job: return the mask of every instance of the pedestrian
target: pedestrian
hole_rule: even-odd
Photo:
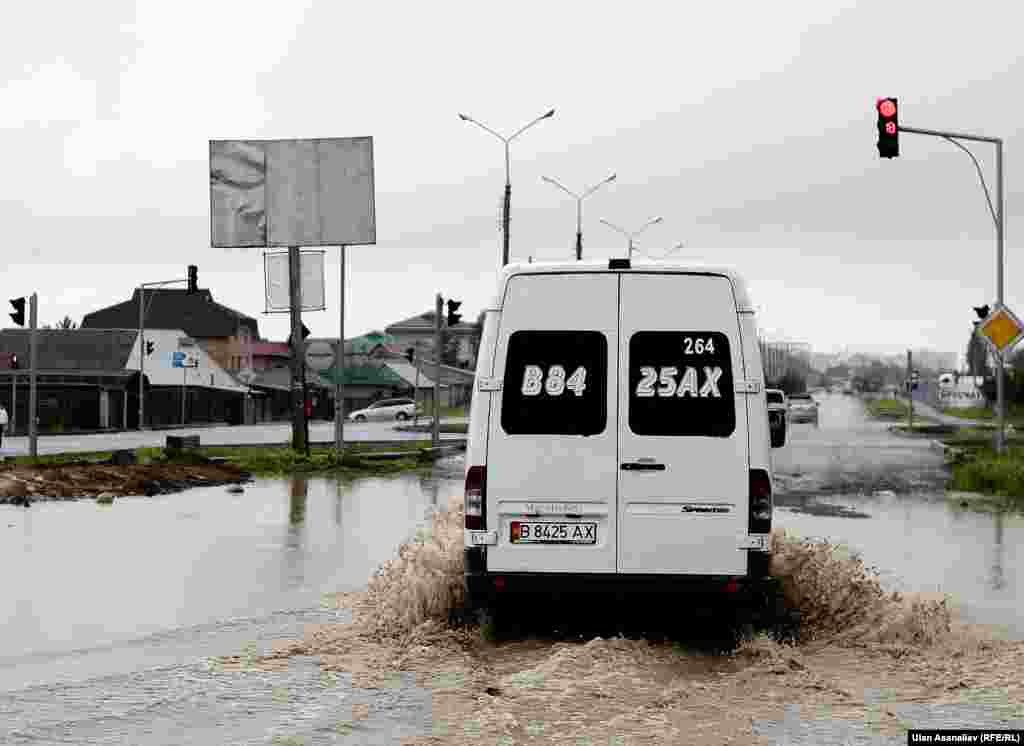
[[[9,420],[7,411],[2,403],[0,406],[0,449],[3,445],[3,435]]]

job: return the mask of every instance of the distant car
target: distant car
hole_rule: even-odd
[[[788,407],[789,421],[793,423],[806,422],[812,422],[817,426],[819,422],[818,404],[809,393],[798,393],[789,396]]]
[[[415,404],[413,400],[408,398],[399,398],[395,399],[384,399],[374,403],[366,408],[352,412],[349,416],[350,421],[363,422],[375,420],[396,420],[403,421],[414,416],[415,412]]]
[[[786,394],[781,389],[766,389],[767,405],[770,426],[773,427],[778,423],[785,423],[788,409]]]

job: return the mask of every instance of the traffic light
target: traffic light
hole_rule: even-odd
[[[407,359],[412,364],[414,360],[415,351],[412,347],[406,349],[405,355]]]
[[[25,313],[26,297],[24,297],[9,300],[16,312],[9,314],[13,321],[20,326],[25,326]]]
[[[877,100],[876,107],[878,118],[878,139],[877,146],[880,157],[891,158],[899,156],[899,148],[898,137],[899,131],[897,98],[882,98]]]
[[[460,322],[462,315],[456,313],[457,309],[461,306],[461,302],[452,300],[448,300],[446,304],[448,309],[447,314],[447,326],[454,326]]]
[[[146,355],[148,356],[154,352],[155,346],[153,341],[146,341],[145,346],[146,344]]]
[[[973,309],[977,315],[979,319],[983,320],[989,316],[990,308],[987,304],[979,307],[973,307]]]
[[[187,292],[190,294],[194,294],[198,292],[198,283],[197,274],[198,270],[197,265],[188,265],[188,283]]]

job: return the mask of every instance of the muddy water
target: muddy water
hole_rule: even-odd
[[[948,594],[964,620],[1000,627],[1010,638],[1024,640],[1024,614],[1020,613],[1024,590],[1024,515],[1001,512],[981,512],[962,507],[959,502],[935,493],[883,493],[871,495],[831,495],[824,497],[780,497],[774,524],[798,536],[822,538],[847,545],[861,555],[868,566],[876,567],[885,590]]]
[[[261,633],[269,640],[323,617],[318,608],[322,594],[364,587],[369,576],[430,517],[436,503],[461,490],[461,462],[440,462],[429,477],[407,475],[342,483],[329,479],[265,479],[246,486],[242,494],[229,494],[223,486],[152,498],[124,498],[107,507],[90,500],[36,504],[30,509],[0,505],[0,588],[0,690],[55,680],[79,679],[210,655],[236,652]]]

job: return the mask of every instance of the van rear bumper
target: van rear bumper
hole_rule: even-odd
[[[744,575],[702,575],[599,573],[547,573],[493,572],[486,570],[482,552],[476,548],[466,550],[465,581],[467,597],[471,604],[507,595],[522,594],[538,594],[564,596],[579,594],[649,595],[666,594],[687,594],[741,598],[760,591],[769,574],[770,555],[764,552],[748,551],[748,572]]]

